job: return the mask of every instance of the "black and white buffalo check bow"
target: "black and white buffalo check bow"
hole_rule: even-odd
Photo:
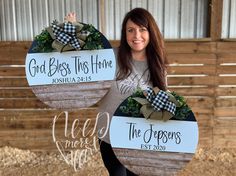
[[[147,95],[146,98],[150,103],[154,109],[155,110],[157,111],[166,110],[173,114],[175,114],[176,106],[173,102],[169,101],[169,97],[167,93],[165,91],[161,90],[160,90],[156,95],[153,89],[149,87],[148,87],[146,91]]]
[[[76,27],[70,23],[64,23],[64,25],[65,26],[61,27],[55,24],[52,25],[53,34],[55,35],[57,41],[63,44],[63,45],[70,44],[73,48],[78,49],[80,49],[80,45],[79,41],[76,36]]]

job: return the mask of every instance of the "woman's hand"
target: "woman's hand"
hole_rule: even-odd
[[[64,18],[65,21],[68,22],[72,22],[70,23],[76,22],[76,13],[75,12],[71,12],[67,14]]]

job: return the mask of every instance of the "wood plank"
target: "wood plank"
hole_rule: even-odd
[[[190,43],[184,42],[179,42],[173,43],[175,42],[169,42],[168,44],[168,42],[165,44],[167,53],[195,53],[197,50],[197,45],[196,43],[188,42]]]
[[[35,130],[31,129],[25,129],[7,130],[0,130],[0,139],[7,138],[8,140],[12,140],[19,141],[28,139],[42,140],[46,140],[51,139],[52,141],[52,128],[50,127],[47,129],[39,129]],[[78,128],[73,131],[74,135],[74,137],[72,138],[72,134],[71,129],[68,129],[66,132],[66,137],[65,134],[65,128],[57,128],[57,126],[55,126],[55,130],[54,132],[55,136],[61,139],[75,139],[79,139],[82,137],[87,137],[95,135],[92,130],[89,129],[85,129],[87,130],[83,136],[82,132],[83,132],[82,130]],[[1,139],[0,142],[1,144]]]
[[[196,107],[209,108],[213,108],[214,106],[214,98],[210,97],[185,97],[188,104],[192,107]]]
[[[219,106],[221,107],[216,107],[214,111],[214,114],[216,118],[219,117],[228,117],[226,118],[231,117],[236,117],[236,106],[232,107],[233,106],[229,107],[223,107]]]
[[[84,108],[89,107],[95,104],[104,97],[104,96],[108,91],[110,87],[112,82],[110,81],[102,81],[98,82],[86,82],[75,84],[65,84],[37,86],[32,86],[33,91],[40,100],[42,101],[46,104],[53,108],[62,109],[69,109]]]
[[[172,86],[175,85],[205,85],[210,86],[215,85],[215,77],[213,76],[196,77],[187,76],[189,77],[168,77],[168,85]]]
[[[0,76],[25,76],[25,67],[0,67]]]
[[[27,87],[29,88],[17,89],[0,89],[0,98],[36,98],[35,94],[32,92],[31,88]]]
[[[16,41],[18,42],[5,42],[1,41],[0,44],[0,65],[24,65],[25,63],[25,58],[31,44],[30,40],[29,42]]]
[[[175,42],[173,41],[169,42],[167,40],[165,44],[167,53],[212,53],[216,51],[216,43],[214,42],[194,42],[188,41],[190,42],[183,42],[179,41]]]
[[[194,117],[196,118],[199,128],[206,127],[213,127],[213,115],[210,115],[200,114]]]
[[[236,53],[235,53],[229,52],[231,53],[219,53],[217,54],[218,58],[217,62],[218,64],[229,63],[236,63]]]
[[[228,97],[230,98],[217,98],[216,101],[216,107],[236,107],[236,98],[232,98]]]
[[[26,129],[36,129],[34,130],[41,129],[46,129],[51,128],[54,116],[55,116],[59,113],[55,113],[50,115],[43,116],[41,113],[31,116],[27,115],[27,116],[23,113],[19,114],[21,115],[8,115],[0,116],[0,122],[1,120],[0,128],[1,130]],[[85,114],[83,115],[79,114],[76,116],[69,115],[68,126],[68,128],[71,128],[71,125],[74,120],[77,119],[79,120],[79,124],[78,127],[83,127],[84,123],[87,119],[91,120],[91,122],[90,126],[93,127],[95,123],[96,113],[94,113],[90,115]],[[200,114],[196,116],[198,123],[199,128],[200,127],[211,127],[213,123],[212,119],[212,115],[208,115]],[[60,128],[65,128],[65,119],[63,115],[57,122],[57,127]]]
[[[220,77],[216,77],[216,81],[217,85],[236,85],[236,76],[218,76]]]
[[[218,42],[217,45],[217,52],[220,53],[236,53],[236,42]]]
[[[20,89],[18,88],[14,89],[10,88],[4,89],[0,89],[0,98],[32,98],[39,98],[31,91],[33,90],[29,87],[27,87]],[[176,90],[176,92],[181,93],[181,95],[199,96],[204,95],[210,95],[208,94],[212,92],[210,91],[207,92],[209,93],[204,92],[204,94],[200,91],[202,90],[206,90],[204,91],[210,90],[209,88],[203,89],[199,89],[194,91],[186,92],[186,90],[191,90],[191,88],[187,89],[182,88],[184,89],[183,90],[180,88],[171,88],[171,90]],[[76,93],[75,94],[76,96]]]
[[[40,129],[35,130],[29,129],[30,130],[25,130],[19,129],[21,130],[15,129],[17,130],[1,130],[0,133],[0,147],[7,146],[15,147],[24,149],[37,150],[55,150],[56,145],[53,141],[52,134],[52,130],[50,129],[44,129],[40,130]],[[65,138],[64,133],[64,129],[55,129],[57,130],[55,134],[58,140],[64,139],[72,140],[71,135],[66,138]],[[75,140],[81,140],[79,139],[85,140],[85,138],[79,133]],[[88,137],[89,142],[93,139],[93,135],[92,137]]]
[[[53,117],[62,113],[62,112],[58,110],[37,110],[24,110],[20,111],[18,110],[16,111],[0,111],[0,121],[2,121],[2,125],[1,123],[0,126],[4,126],[4,127],[8,126],[9,128],[13,128],[14,126],[18,127],[30,125],[30,122],[32,126],[28,126],[28,128],[33,128],[33,126],[40,127],[48,127],[48,122],[52,122]],[[92,108],[90,109],[83,109],[79,111],[71,111],[68,116],[69,118],[69,122],[71,122],[75,119],[80,119],[82,124],[86,119],[92,119],[90,120],[94,121],[97,115],[97,111],[96,108]],[[199,126],[211,126],[212,121],[211,123],[212,114],[199,113],[196,117],[197,121],[198,119]],[[59,124],[64,123],[64,114],[62,114],[61,119],[62,119]],[[24,124],[22,125],[16,125],[18,124]],[[36,126],[40,124],[42,126]]]
[[[212,116],[213,114],[213,108],[203,107],[191,106],[191,104],[189,103],[187,104],[190,106],[196,117],[203,114],[206,115]]]
[[[1,130],[24,129],[46,129],[51,128],[54,117],[60,115],[56,123],[57,128],[65,128],[66,119],[65,117],[65,113],[62,112],[64,111],[54,110],[13,110],[9,111],[3,110],[1,111],[0,112],[0,120],[2,123],[0,124],[0,128]],[[93,108],[89,109],[82,109],[78,111],[72,111],[68,112],[68,129],[70,129],[72,124],[74,120],[79,120],[79,127],[83,127],[84,124],[86,120],[90,121],[89,127],[93,128],[97,116],[97,112],[96,108]]]
[[[40,118],[40,117],[36,119],[37,118],[32,119],[28,118],[29,119],[23,118],[24,116],[20,117],[22,118],[8,118],[6,119],[0,118],[2,123],[0,125],[1,130],[6,130],[25,129],[32,129],[36,130],[40,129],[48,129],[52,128],[52,124],[53,122],[54,116],[52,116],[48,118]],[[82,116],[79,118],[79,122],[77,128],[79,128],[83,129],[84,125],[86,120],[89,119],[90,123],[89,128],[90,126],[92,130],[93,129],[95,122],[95,116],[91,118],[84,117],[86,116]],[[59,118],[56,123],[56,127],[61,129],[65,129],[65,119],[63,118]],[[71,129],[72,124],[73,120],[77,119],[78,118],[73,119],[70,115],[70,119],[68,122],[68,129]]]
[[[217,70],[217,74],[236,74],[236,65],[222,65],[218,67]]]
[[[129,169],[136,172],[135,173],[135,174],[140,175],[157,175],[155,174],[162,175],[174,175],[180,170],[192,159],[193,155],[194,154],[187,153],[181,153],[165,152],[161,152],[146,150],[123,149],[117,148],[113,148],[114,153],[121,162],[123,164]]]
[[[24,119],[20,119],[16,120],[16,119],[3,120],[1,124],[0,125],[1,130],[8,130],[25,129],[30,129],[34,130],[41,129],[48,129],[52,126],[52,122],[53,116],[52,118],[44,119],[30,119],[26,120]],[[61,120],[57,122],[61,125],[59,126],[62,127],[63,125],[63,121]],[[2,121],[2,118],[1,119]]]
[[[236,87],[216,87],[216,96],[236,96]]]
[[[36,98],[26,98],[20,99],[12,98],[10,99],[0,99],[0,108],[7,109],[16,109],[20,108],[18,109],[37,108],[35,109],[40,108],[38,109],[43,108],[47,108],[49,107]]]
[[[38,139],[26,139],[16,140],[12,140],[6,139],[8,140],[3,139],[0,143],[0,147],[10,146],[14,148],[19,148],[25,150],[29,150],[34,152],[41,151],[39,152],[44,151],[45,153],[45,151],[49,152],[53,151],[54,152],[59,153],[58,149],[57,149],[56,145],[53,141],[52,139],[36,140]],[[77,150],[86,149],[86,148],[84,144],[81,144],[84,146],[77,146],[77,148],[73,148],[73,151]],[[70,153],[71,148],[68,148],[64,150],[67,151],[69,151]],[[89,142],[90,142],[91,145],[93,145],[92,141],[93,139],[91,138]],[[97,147],[99,148],[98,141],[97,143]],[[50,135],[49,133],[48,135]],[[71,139],[70,141],[72,141]],[[64,142],[65,144],[65,141]]]
[[[26,78],[22,77],[18,78],[0,78],[0,87],[23,87],[28,88],[28,86],[29,86]]]
[[[102,82],[97,82],[96,84],[93,82],[84,82],[76,84],[61,84],[49,85],[35,86],[31,86],[31,87],[35,93],[36,91],[39,94],[43,93],[42,94],[46,92],[47,93],[52,93],[56,91],[57,92],[63,92],[78,91],[79,88],[81,92],[82,91],[86,91],[90,90],[91,91],[95,91],[101,89],[109,89],[112,82],[113,81],[100,81]]]
[[[217,51],[217,46],[216,48],[217,44],[218,43],[214,42],[210,41],[212,42],[197,42],[198,46],[197,44],[198,48],[197,51],[200,53],[216,53]]]
[[[181,54],[185,53],[212,53],[216,52],[216,48],[217,44],[216,42],[209,42],[197,40],[197,41],[188,40],[188,42],[185,41],[181,39],[182,40],[177,41],[177,40],[172,41],[170,40],[165,40],[165,44],[166,50],[168,54],[173,53],[171,54],[176,53],[177,55],[177,53]],[[113,47],[117,47],[120,45],[120,41],[118,40],[110,40],[110,42]]]
[[[0,110],[0,117],[4,119],[11,118],[17,118],[15,119],[22,118],[33,118],[31,119],[42,117],[40,118],[44,118],[53,117],[55,115],[60,113],[61,112],[60,110],[52,109],[33,109],[29,110],[23,109],[13,110],[9,109],[11,110],[2,109],[4,110]]]
[[[179,77],[175,76],[177,77],[169,77],[168,80],[168,84],[171,85],[210,85],[214,85],[214,78],[213,76],[199,77],[195,76],[183,77]],[[0,78],[0,87],[25,87],[25,88],[29,86],[26,78]],[[170,73],[169,71],[169,75],[180,74],[184,75],[184,71],[179,68],[174,68],[174,71],[172,68],[174,67],[172,67],[170,71],[173,73]],[[187,68],[183,67],[186,71],[187,70],[192,73],[187,73],[190,74],[197,74],[197,72],[201,74],[205,71],[193,70],[190,69],[192,68]],[[209,73],[211,71],[208,70],[207,72]],[[213,75],[213,70],[212,72],[211,70],[212,74],[209,75]]]
[[[25,57],[28,50],[31,44],[31,42],[0,42],[1,49],[0,52],[0,63],[4,65],[24,65],[25,61]],[[190,42],[180,42],[166,41],[167,52],[170,53],[194,53],[199,52],[206,53],[215,51],[215,46],[216,44],[213,42],[198,42],[194,41]],[[217,42],[217,48],[219,52],[228,52],[228,50],[233,51],[235,51],[235,42]],[[119,40],[113,40],[109,41],[111,42],[112,46],[117,47],[119,46]]]
[[[217,128],[213,128],[213,131],[214,135],[221,136],[223,138],[228,138],[236,140],[235,136],[236,134],[236,129],[235,127],[227,128],[223,127],[219,127]]]
[[[228,139],[221,136],[214,135],[213,144],[213,146],[216,146],[220,148],[235,148],[236,144],[236,140]]]
[[[191,54],[193,53],[188,54],[184,54],[180,53],[179,54],[167,53],[167,58],[169,62],[169,63],[174,64],[197,64],[214,65],[216,62],[216,55],[214,54],[207,54],[197,53]]]
[[[211,0],[211,5],[210,12],[211,16],[210,21],[210,36],[212,40],[213,41],[217,41],[221,39],[222,23],[222,19],[223,5],[223,1],[215,0]]]
[[[65,116],[65,112],[67,112],[70,119],[77,119],[75,118],[81,119],[92,118],[96,118],[97,113],[97,108],[83,108],[85,109],[81,109],[73,111],[67,111],[52,109],[45,109],[35,110],[37,109],[29,110],[24,110],[26,109],[20,110],[1,110],[0,113],[0,118],[4,120],[8,120],[11,119],[16,120],[21,119],[19,120],[26,119],[24,120],[33,119],[43,119],[54,118],[54,116],[62,115],[61,116],[63,119]]]
[[[235,139],[236,134],[236,130],[235,126],[233,127],[228,128],[230,127],[225,128],[227,127],[222,127],[214,128],[213,131],[213,145],[216,146],[221,146],[227,148],[233,148],[231,147],[235,148],[236,144],[236,137]]]
[[[216,95],[213,93],[215,93],[213,87],[186,87],[188,88],[182,87],[169,87],[169,90],[172,91],[176,92],[181,95],[184,96],[212,96]]]
[[[235,128],[236,126],[236,116],[232,118],[220,118],[214,119],[214,127],[216,128],[220,127],[229,128]]]
[[[168,71],[167,69],[168,74],[175,75],[173,74],[181,75],[185,75],[198,74],[215,75],[216,71],[216,70],[215,66],[211,65],[207,65],[203,66],[176,66],[168,67]]]
[[[51,138],[51,133],[52,133],[51,129],[33,130],[31,129],[27,130],[23,129],[19,129],[17,130],[0,130],[0,139],[7,138],[11,140],[15,139],[13,140],[17,141],[18,139],[19,141],[23,139],[26,140],[27,138],[30,139],[36,139],[40,140],[49,139]],[[57,134],[59,134],[60,132],[61,136],[65,135],[63,133],[64,130],[59,130]],[[1,143],[1,140],[0,141]]]
[[[37,109],[27,110],[23,109],[19,110],[19,109],[17,110],[0,110],[0,117],[5,118],[3,119],[10,118],[24,118],[28,119],[29,118],[33,119],[42,118],[50,118],[60,114],[61,113],[65,111],[54,109]],[[93,116],[93,115],[97,113],[97,108],[93,107],[94,108],[87,108],[79,109],[72,111],[67,111],[70,118],[80,118],[80,116],[87,117]]]
[[[212,127],[201,127],[203,128],[199,128],[199,141],[198,146],[201,147],[212,147],[213,140],[212,135],[213,135],[213,131]]]

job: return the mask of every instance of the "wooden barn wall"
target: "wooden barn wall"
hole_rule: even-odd
[[[236,42],[180,42],[166,41],[167,52],[170,65],[168,72],[168,77],[169,89],[173,90],[186,97],[196,116],[199,126],[200,138],[199,147],[222,147],[235,148],[236,144],[236,53]],[[0,138],[0,147],[8,145],[14,147],[36,150],[54,150],[56,147],[52,140],[52,119],[62,111],[48,108],[47,106],[38,100],[28,85],[25,75],[25,57],[31,42],[0,42]],[[97,112],[95,107],[69,112],[69,123],[68,128],[69,130],[74,119],[80,119],[80,126],[81,128],[87,118],[91,119],[94,125]],[[62,137],[64,133],[65,121],[63,117],[57,121],[57,131]],[[118,42],[111,41],[113,46],[117,46]]]

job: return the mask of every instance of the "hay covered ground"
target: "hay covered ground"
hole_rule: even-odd
[[[82,166],[82,168],[75,172],[74,168],[66,163],[61,156],[59,152],[34,152],[27,150],[23,150],[15,148],[7,147],[2,147],[0,150],[0,176],[33,176],[68,176],[66,175],[75,176],[107,176],[108,174],[106,170],[103,165],[99,152],[88,158],[89,161]],[[191,162],[183,170],[178,173],[178,176],[232,176],[236,175],[236,149],[228,149],[206,148],[199,148],[196,153]]]

